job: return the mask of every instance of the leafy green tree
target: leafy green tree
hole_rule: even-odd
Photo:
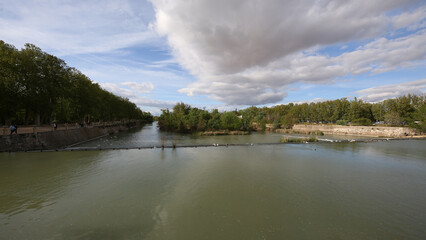
[[[236,112],[226,112],[222,114],[220,118],[221,122],[221,125],[222,129],[231,130],[240,130],[242,127],[242,123],[240,119],[235,113]]]
[[[426,104],[424,104],[417,108],[416,110],[413,114],[413,121],[411,124],[411,126],[420,130],[424,133],[425,131],[426,133]]]
[[[141,111],[135,104],[126,99],[114,95],[102,89],[99,85],[94,83],[86,76],[74,68],[68,67],[64,61],[54,56],[44,52],[33,44],[27,44],[20,51],[10,45],[0,41],[0,118],[3,123],[14,121],[20,124],[33,123],[37,125],[54,121],[68,122],[72,121],[85,122],[95,120],[103,120],[138,119],[146,121],[152,121],[152,115]]]
[[[207,127],[210,130],[217,130],[221,129],[221,115],[218,110],[219,109],[214,109],[211,113],[211,117],[208,122]]]
[[[402,123],[403,119],[398,112],[394,111],[389,111],[391,112],[386,113],[384,117],[386,123],[393,125],[400,125]]]
[[[353,120],[353,122],[351,122],[355,125],[364,126],[370,126],[371,124],[371,120],[367,118],[361,118]]]
[[[425,102],[424,96],[413,96],[409,95],[395,99],[391,99],[378,103],[373,104],[364,102],[355,98],[352,102],[344,98],[336,100],[317,103],[277,105],[269,108],[267,107],[258,108],[254,106],[237,111],[221,113],[216,109],[210,112],[191,107],[183,103],[179,103],[173,108],[173,112],[165,111],[159,118],[160,128],[172,131],[191,132],[209,130],[250,130],[254,124],[257,129],[265,129],[267,124],[273,124],[273,127],[290,128],[295,124],[302,122],[330,122],[345,125],[350,121],[356,125],[371,125],[373,120],[380,120],[384,119],[396,123],[400,124],[406,121],[408,125],[418,127],[422,115],[420,111]]]
[[[19,78],[18,69],[17,71],[18,60],[17,56],[18,52],[13,46],[2,41],[0,41],[0,115],[2,122],[10,123],[16,116],[16,110],[20,108],[21,99],[20,98],[20,93],[22,90],[22,86],[20,85]]]
[[[386,112],[385,109],[384,105],[381,101],[381,103],[376,103],[371,106],[373,116],[376,121],[384,121],[384,116]]]

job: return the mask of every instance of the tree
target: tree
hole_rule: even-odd
[[[386,113],[384,117],[386,123],[394,125],[400,125],[402,123],[402,119],[398,112],[394,111],[389,111],[391,112]]]
[[[221,125],[222,129],[231,130],[240,130],[242,126],[242,123],[240,119],[234,112],[224,112],[220,118],[221,122]]]
[[[102,89],[99,85],[94,83],[86,76],[74,68],[68,67],[64,61],[43,51],[33,44],[26,44],[24,48],[19,51],[10,45],[0,41],[0,118],[3,123],[15,121],[19,124],[34,123],[38,125],[42,123],[50,123],[54,120],[59,120],[63,122],[74,121],[89,121],[93,119],[102,120],[114,120],[135,118],[146,121],[152,120],[152,115],[143,112],[133,103],[128,100],[117,96]]]
[[[413,120],[414,120],[411,124],[411,126],[416,128],[422,131],[422,132],[426,132],[426,104],[422,104],[413,114]]]
[[[221,129],[221,116],[218,110],[219,109],[213,109],[211,113],[211,117],[208,122],[207,127],[210,130],[217,130]]]
[[[13,46],[2,41],[0,41],[0,121],[10,123],[15,116],[16,110],[20,108],[20,94],[21,88],[19,80],[19,75],[17,70],[18,60],[17,56],[18,52]]]

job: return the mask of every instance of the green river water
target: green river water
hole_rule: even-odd
[[[89,151],[76,151],[29,153],[0,153],[0,239],[229,239],[426,239],[426,140],[403,140],[399,141],[360,143],[326,143],[196,148]],[[159,133],[154,123],[143,128],[82,144],[76,147],[129,146],[150,146],[161,142],[181,144],[244,143],[277,142],[281,134],[256,134],[244,136],[198,137],[177,134]]]

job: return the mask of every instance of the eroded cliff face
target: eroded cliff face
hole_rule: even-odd
[[[405,127],[393,127],[371,126],[352,126],[330,125],[308,125],[298,124],[293,126],[292,130],[296,132],[304,133],[320,131],[325,134],[348,135],[364,136],[377,137],[388,137],[397,138],[409,136],[415,136],[415,130]]]

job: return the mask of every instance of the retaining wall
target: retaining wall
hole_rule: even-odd
[[[74,129],[35,133],[36,134],[17,134],[0,136],[0,152],[11,151],[23,151],[47,149],[56,149],[60,148],[106,135],[116,133],[120,131],[124,131],[139,124],[138,122],[133,124],[128,124],[116,126],[104,127],[85,127]]]
[[[415,136],[415,130],[405,127],[393,127],[371,126],[352,126],[330,125],[321,125],[323,124],[315,125],[308,125],[298,124],[293,126],[292,130],[296,132],[305,133],[319,131],[323,132],[324,134],[349,135],[365,136],[376,137],[394,137],[398,138],[408,136]]]

